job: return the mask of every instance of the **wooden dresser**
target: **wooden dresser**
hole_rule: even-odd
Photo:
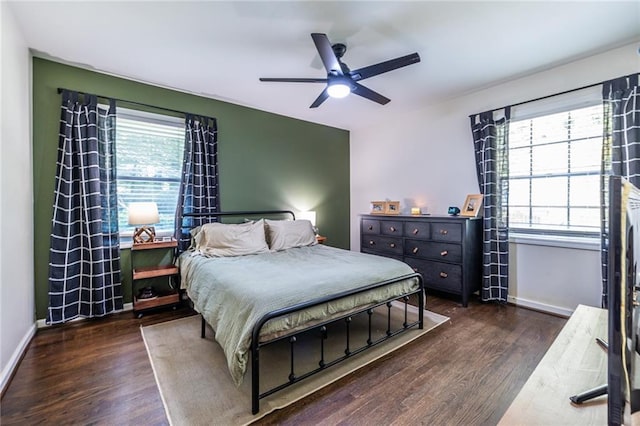
[[[470,293],[480,290],[482,265],[482,218],[475,218],[444,216],[401,216],[361,215],[361,252],[385,256],[402,260],[423,275],[426,288],[461,295],[463,307],[467,306]]]

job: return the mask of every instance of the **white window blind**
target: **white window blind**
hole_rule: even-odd
[[[539,103],[514,108],[514,113],[509,128],[509,224],[511,230],[518,232],[557,235],[590,236],[600,232],[600,186],[601,154],[603,138],[603,110],[598,87],[590,90],[572,93],[548,99]]]
[[[116,126],[116,156],[119,230],[122,236],[133,235],[134,227],[128,224],[128,205],[132,202],[157,202],[160,222],[154,225],[157,235],[169,235],[174,233],[174,218],[176,209],[183,157],[185,132],[183,119],[168,116],[118,108]]]

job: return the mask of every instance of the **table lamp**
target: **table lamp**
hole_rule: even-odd
[[[149,225],[154,224],[159,222],[159,215],[157,205],[155,202],[134,202],[129,204],[128,213],[128,221],[129,225],[142,225],[134,229],[133,240],[134,244],[141,244],[154,242],[155,238],[155,228]]]

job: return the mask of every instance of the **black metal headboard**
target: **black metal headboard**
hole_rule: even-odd
[[[186,250],[190,244],[190,236],[188,232],[190,229],[198,225],[203,224],[203,220],[208,218],[214,221],[218,221],[220,217],[241,216],[262,216],[266,215],[270,216],[287,214],[290,215],[293,220],[295,220],[295,214],[289,210],[257,210],[255,211],[239,211],[217,212],[208,212],[186,213],[183,216],[183,221],[180,234],[178,237],[178,246],[176,249],[176,253],[178,254]],[[197,223],[185,224],[185,220],[190,218]]]
[[[287,210],[259,210],[255,211],[241,211],[219,212],[186,213],[183,215],[186,217],[208,217],[212,218],[224,216],[247,216],[268,215],[287,214],[291,215],[292,219],[295,220],[295,215],[293,211]]]

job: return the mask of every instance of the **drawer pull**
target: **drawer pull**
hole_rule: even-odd
[[[417,235],[419,232],[420,231],[416,228],[411,232],[415,235]]]
[[[438,232],[442,235],[447,235],[448,233],[448,231],[443,229],[442,229]]]
[[[446,250],[444,250],[440,252],[440,255],[443,256],[443,257],[448,255],[448,251]]]
[[[442,278],[447,278],[448,276],[449,275],[445,272],[440,272],[439,276]]]
[[[395,243],[391,243],[388,245],[392,248],[395,248],[396,246],[396,244]]]
[[[388,229],[392,232],[395,232],[396,230],[396,228],[392,226]]]
[[[373,230],[373,226],[371,225],[369,225],[368,230],[371,231]]]
[[[369,245],[375,245],[375,241],[371,240],[369,241]]]
[[[412,251],[413,255],[414,254],[418,253],[419,249],[418,247],[414,247]]]

